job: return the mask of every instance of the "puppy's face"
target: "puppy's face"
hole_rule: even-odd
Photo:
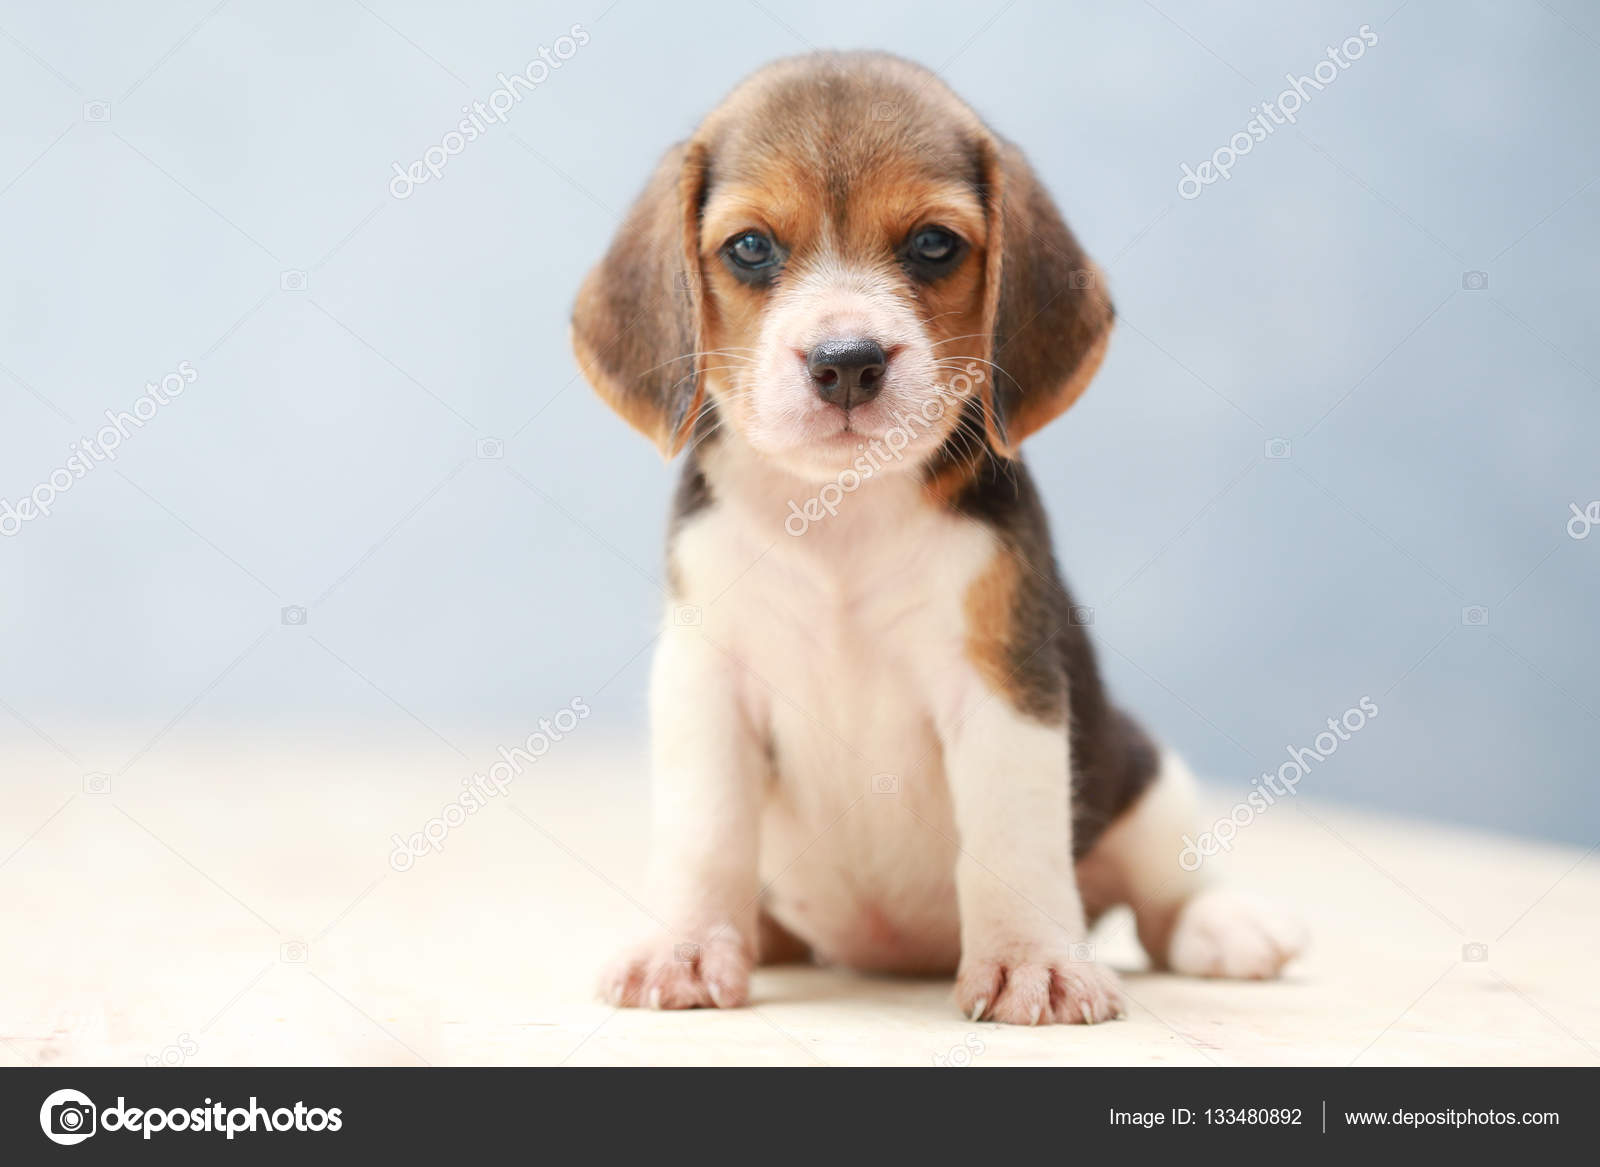
[[[1098,278],[1019,153],[999,140],[931,74],[892,57],[816,55],[777,63],[743,84],[705,121],[690,142],[671,150],[577,301],[573,335],[581,364],[603,397],[671,454],[711,416],[771,462],[807,478],[829,478],[871,450],[875,466],[891,473],[990,449],[1009,456],[1021,438],[1064,409],[1086,384],[1102,352],[1112,315]]]
[[[697,244],[703,287],[706,385],[720,414],[754,449],[796,474],[831,477],[876,442],[887,470],[917,466],[946,440],[962,418],[966,397],[981,381],[987,345],[983,330],[987,222],[979,191],[979,160],[950,128],[906,126],[910,113],[875,117],[871,106],[829,109],[783,90],[737,116],[720,119]]]

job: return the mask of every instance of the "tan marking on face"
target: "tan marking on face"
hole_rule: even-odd
[[[585,374],[605,399],[670,455],[680,449],[705,406],[776,467],[820,479],[834,479],[866,446],[882,442],[896,453],[884,470],[919,468],[936,480],[931,499],[955,497],[955,469],[975,466],[965,447],[984,444],[1003,457],[1073,402],[1097,366],[1114,314],[1099,277],[1021,152],[996,136],[934,74],[900,59],[873,53],[820,53],[774,63],[749,78],[706,118],[690,140],[670,149],[574,305],[574,345]],[[886,354],[885,369],[863,398],[818,393],[805,356],[821,340],[875,340]],[[784,258],[770,279],[743,279],[730,270],[721,249],[750,229],[772,237]],[[928,225],[942,227],[965,241],[957,260],[933,270],[906,262],[908,239]],[[983,404],[982,422],[949,400],[952,381]]]
[[[972,384],[971,373],[984,368],[988,222],[976,183],[979,172],[975,144],[985,132],[974,116],[940,85],[920,93],[924,80],[891,63],[874,70],[853,70],[823,82],[807,72],[769,77],[736,94],[707,121],[701,135],[711,153],[709,191],[702,214],[698,252],[704,291],[708,387],[729,423],[764,453],[797,459],[824,446],[816,470],[859,449],[848,437],[869,441],[895,429],[915,437],[895,465],[918,466],[936,451],[960,419],[960,403],[949,397],[953,373],[957,393]],[[880,399],[852,410],[842,443],[828,444],[843,423],[842,412],[818,401],[802,356],[818,341],[839,335],[875,339],[891,355]],[[770,235],[786,256],[770,286],[753,286],[729,270],[723,248],[748,230]],[[931,280],[917,278],[902,260],[911,235],[928,226],[943,227],[964,241],[961,258]],[[893,120],[876,116],[885,103],[901,111]]]

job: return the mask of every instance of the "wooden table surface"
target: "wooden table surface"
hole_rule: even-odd
[[[457,793],[470,765],[386,747],[291,746],[261,732],[166,750],[100,785],[53,751],[9,748],[0,767],[0,924],[6,950],[0,1006],[0,1064],[703,1064],[1436,1065],[1600,1063],[1600,854],[1352,812],[1302,797],[1278,805],[1243,831],[1226,868],[1232,881],[1296,907],[1310,925],[1314,947],[1277,984],[1202,982],[1145,973],[1124,912],[1108,917],[1094,937],[1102,957],[1123,971],[1132,1015],[1119,1024],[1027,1030],[965,1022],[950,1005],[948,982],[871,978],[813,967],[758,971],[752,1007],[728,1012],[658,1013],[611,1009],[591,996],[595,972],[621,938],[647,923],[640,883],[646,806],[637,751],[571,747],[549,754],[403,873],[390,865],[391,835],[417,832]]]

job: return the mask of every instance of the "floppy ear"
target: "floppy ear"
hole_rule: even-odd
[[[577,296],[572,319],[572,343],[581,371],[600,396],[629,423],[652,440],[668,459],[680,450],[702,401],[701,368],[702,296],[698,249],[698,223],[707,170],[704,146],[679,144],[668,151],[625,219],[604,258],[589,273]]]
[[[987,435],[997,451],[1013,457],[1022,440],[1064,412],[1084,391],[1104,356],[1115,314],[1098,267],[1084,253],[1020,151],[1009,143],[993,138],[981,146],[989,235],[985,287],[985,332],[991,339],[990,385],[985,395]]]

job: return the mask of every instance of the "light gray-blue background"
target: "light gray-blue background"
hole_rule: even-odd
[[[752,67],[813,46],[888,48],[938,69],[1000,132],[1022,144],[1111,281],[1122,319],[1108,362],[1082,404],[1030,444],[1068,574],[1087,606],[1114,690],[1209,777],[1240,787],[1366,695],[1382,713],[1301,784],[1302,792],[1587,844],[1600,833],[1596,770],[1599,538],[1569,538],[1570,505],[1599,500],[1600,10],[1588,3],[917,3],[461,3],[245,0],[0,6],[0,498],[15,501],[64,463],[69,446],[185,360],[197,382],[15,537],[0,539],[0,743],[47,744],[66,767],[122,774],[219,735],[234,748],[385,740],[456,766],[469,743],[514,741],[577,693],[596,708],[594,738],[639,735],[669,469],[579,382],[565,339],[568,303],[657,156]],[[1256,106],[1367,24],[1379,42],[1199,199],[1180,199],[1175,182],[1242,128]],[[390,197],[391,176],[576,22],[590,42],[408,200]]]

